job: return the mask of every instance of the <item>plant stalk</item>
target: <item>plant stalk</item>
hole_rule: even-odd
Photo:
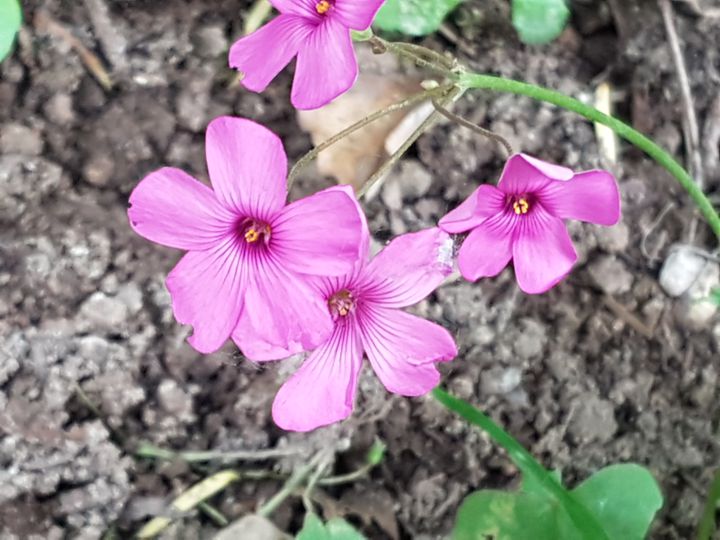
[[[437,386],[432,392],[433,397],[447,408],[486,432],[490,437],[507,451],[509,456],[518,468],[525,474],[533,476],[545,489],[552,496],[564,506],[577,529],[583,533],[583,540],[609,540],[608,536],[596,519],[584,506],[574,499],[568,491],[552,476],[545,469],[522,445],[488,416],[468,403],[451,395]]]

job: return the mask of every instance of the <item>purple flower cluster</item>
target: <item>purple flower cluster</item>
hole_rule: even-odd
[[[222,116],[209,124],[206,135],[207,166],[212,188],[175,168],[163,168],[146,176],[131,194],[128,215],[133,230],[151,241],[187,252],[166,278],[175,319],[194,328],[189,343],[201,353],[212,353],[232,338],[245,357],[255,362],[283,359],[305,351],[310,353],[296,373],[280,388],[273,405],[274,422],[286,430],[306,431],[341,420],[350,415],[364,356],[388,392],[415,397],[429,392],[440,381],[436,363],[452,360],[458,353],[452,336],[441,326],[402,311],[432,293],[453,270],[453,241],[449,234],[470,232],[457,254],[459,271],[470,281],[499,274],[513,259],[518,285],[527,293],[544,293],[568,275],[577,257],[563,220],[574,219],[610,226],[621,218],[617,183],[610,173],[598,170],[579,173],[520,154],[511,156],[497,186],[483,185],[435,227],[397,237],[371,259],[368,224],[351,187],[330,188],[287,204],[287,157],[278,136],[250,120]],[[297,108],[319,107],[351,87],[358,73],[349,30],[367,28],[383,2],[378,0],[271,0],[281,15],[253,34],[236,42],[230,53],[230,64],[246,72],[243,82],[250,90],[261,91],[294,56],[298,57],[292,100]]]

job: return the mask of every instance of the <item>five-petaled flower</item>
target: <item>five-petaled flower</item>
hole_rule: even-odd
[[[351,189],[335,187],[286,205],[287,159],[280,139],[266,128],[248,120],[221,116],[211,122],[206,132],[206,158],[213,190],[178,169],[164,168],[152,173],[142,180],[130,196],[129,218],[134,231],[151,241],[188,251],[166,278],[174,313],[180,323],[193,325],[194,333],[188,340],[199,352],[208,353],[218,350],[230,336],[248,358],[259,360],[282,358],[325,342],[335,327],[325,300],[308,282],[310,276],[342,276],[352,269],[359,258],[364,218]]]
[[[367,30],[385,0],[271,0],[272,5],[282,13],[259,30],[237,41],[230,50],[229,65],[245,73],[242,84],[251,91],[262,92],[279,72],[297,56],[297,62],[291,97],[292,104],[299,109],[313,109],[321,107],[349,89],[354,83],[358,74],[358,67],[349,30]]]
[[[575,173],[567,168],[547,163],[523,154],[516,154],[509,158],[497,187],[483,184],[462,204],[442,218],[438,225],[450,234],[471,231],[459,251],[458,266],[463,276],[470,281],[499,274],[512,258],[518,284],[525,293],[535,294],[547,291],[567,275],[576,261],[577,256],[563,219],[575,219],[607,226],[616,224],[620,218],[620,199],[616,180],[609,172],[598,170]]]
[[[273,416],[276,423],[285,430],[308,431],[346,418],[352,410],[357,382],[365,353],[375,372],[388,391],[407,396],[418,396],[426,393],[438,384],[439,374],[434,363],[451,360],[458,352],[452,336],[438,325],[407,313],[401,309],[421,301],[439,285],[452,269],[452,239],[440,229],[435,228],[401,236],[395,239],[368,263],[369,234],[365,233],[362,250],[364,257],[352,271],[341,277],[318,279],[316,283],[327,302],[327,307],[335,322],[335,328],[330,338],[310,354],[299,369],[280,389],[273,404]]]

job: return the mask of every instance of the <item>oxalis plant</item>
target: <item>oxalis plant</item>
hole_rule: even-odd
[[[211,122],[206,131],[206,153],[211,189],[178,169],[163,168],[143,178],[130,197],[129,219],[134,231],[153,242],[188,251],[166,278],[177,322],[194,327],[188,342],[201,353],[213,353],[230,338],[250,362],[278,361],[302,353],[303,364],[279,389],[272,406],[272,418],[281,429],[304,432],[345,420],[352,412],[359,374],[365,357],[388,392],[405,396],[430,396],[481,430],[506,451],[523,476],[517,491],[480,490],[469,495],[460,507],[452,536],[456,539],[543,539],[637,540],[645,538],[663,499],[651,472],[637,464],[612,464],[573,487],[566,486],[558,471],[548,471],[506,431],[478,409],[442,390],[438,362],[460,361],[453,337],[444,327],[404,311],[433,293],[456,268],[468,282],[496,276],[512,262],[519,289],[528,294],[543,294],[567,276],[578,259],[564,221],[578,220],[611,227],[621,219],[619,188],[611,172],[596,170],[578,172],[514,151],[504,139],[457,116],[448,109],[468,92],[484,90],[522,95],[559,106],[608,127],[655,159],[684,187],[716,235],[720,236],[720,217],[687,172],[658,145],[623,122],[557,91],[470,70],[449,54],[410,43],[387,41],[370,29],[384,2],[380,0],[271,0],[279,15],[230,47],[229,65],[240,72],[243,87],[261,93],[286,65],[296,60],[290,102],[300,110],[321,108],[351,88],[359,74],[353,41],[368,42],[376,54],[392,54],[411,61],[432,75],[420,93],[369,115],[316,147],[289,169],[282,141],[268,129],[246,118],[220,117]],[[433,227],[395,237],[375,257],[370,257],[370,233],[360,202],[423,133],[443,116],[499,142],[509,156],[498,182],[483,184]],[[348,186],[333,187],[288,204],[286,195],[299,170],[331,145],[389,113],[430,101],[435,109],[356,193]],[[291,476],[281,491],[257,511],[265,517],[304,484],[305,520],[299,540],[363,538],[349,523],[337,518],[324,522],[313,509],[312,489],[324,481],[322,459],[317,457]],[[419,35],[433,29],[457,1],[417,2],[395,0],[383,8],[380,27]],[[561,30],[568,15],[564,2],[514,2],[513,21],[527,42],[549,40]],[[237,471],[222,471],[189,490],[199,502],[243,477]],[[148,538],[167,524],[167,518],[156,518],[139,533]],[[372,449],[363,474],[382,459],[382,445]],[[549,10],[551,25],[532,24],[533,19]],[[190,503],[180,498],[173,507],[185,511]]]
[[[651,473],[637,464],[612,464],[573,487],[565,486],[559,471],[547,471],[518,441],[476,407],[442,390],[438,362],[461,361],[453,337],[445,328],[404,311],[433,293],[456,268],[470,282],[495,276],[512,262],[519,289],[528,294],[543,294],[567,276],[578,259],[564,221],[579,220],[603,226],[614,226],[621,216],[618,185],[611,172],[596,170],[578,172],[514,151],[504,139],[453,114],[449,109],[468,92],[484,90],[522,95],[570,110],[591,121],[605,125],[649,155],[675,177],[695,203],[714,233],[720,238],[720,216],[683,167],[654,142],[621,121],[554,90],[470,70],[447,53],[412,44],[385,40],[370,29],[377,15],[380,28],[418,35],[433,31],[457,0],[380,0],[270,0],[280,14],[232,46],[228,64],[240,72],[242,85],[259,93],[295,58],[296,63],[291,100],[296,109],[319,109],[351,88],[359,74],[353,41],[367,41],[377,54],[393,54],[411,61],[433,76],[418,94],[372,114],[319,145],[288,170],[284,144],[272,131],[248,119],[221,116],[210,123],[206,133],[207,163],[212,189],[178,169],[164,168],[147,175],[132,192],[128,212],[131,228],[148,240],[187,252],[166,278],[176,320],[194,328],[188,343],[201,353],[213,353],[231,339],[247,359],[254,362],[278,361],[302,353],[303,364],[280,388],[272,406],[272,418],[281,429],[304,432],[345,420],[352,412],[357,383],[365,357],[388,392],[405,396],[429,395],[485,433],[506,451],[521,473],[523,482],[516,491],[481,490],[469,495],[460,507],[452,536],[456,539],[563,539],[632,540],[644,538],[663,500]],[[370,257],[370,232],[360,202],[423,133],[444,116],[501,144],[509,156],[498,182],[479,185],[471,196],[441,219],[436,227],[395,237],[375,257]],[[287,193],[299,170],[332,144],[388,114],[429,100],[435,110],[357,192],[347,186],[333,187],[288,204]],[[299,540],[363,538],[350,524],[336,517],[324,523],[313,508],[312,493],[316,486],[341,484],[364,476],[383,459],[383,444],[375,443],[362,469],[340,477],[323,476],[327,462],[320,453],[289,477],[281,490],[257,511],[262,517],[271,514],[285,499],[301,490],[307,512]],[[526,42],[537,43],[556,37],[569,14],[563,0],[515,0],[512,20]],[[173,501],[173,509],[181,513],[199,505],[234,481],[265,476],[227,469],[207,478]],[[22,20],[17,0],[0,0],[0,59],[9,53]],[[720,476],[714,485],[698,538],[711,537],[715,500],[720,497]],[[170,523],[164,517],[151,520],[137,535],[149,539]],[[137,452],[144,457],[169,458],[178,456],[149,446]],[[213,459],[212,453],[180,454],[189,462]]]

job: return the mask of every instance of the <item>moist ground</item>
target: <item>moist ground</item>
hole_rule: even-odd
[[[238,1],[25,1],[27,22],[17,52],[0,66],[0,538],[98,538],[111,528],[126,538],[171,498],[209,472],[180,462],[162,463],[136,460],[131,453],[140,440],[176,450],[298,448],[300,456],[254,465],[288,472],[316,449],[332,445],[339,451],[333,470],[338,474],[357,468],[376,436],[388,444],[387,458],[367,479],[326,492],[371,539],[392,536],[395,525],[400,538],[439,538],[448,533],[463,495],[477,488],[513,488],[519,479],[506,455],[479,433],[431,400],[390,397],[368,371],[362,377],[356,414],[343,424],[308,435],[286,434],[273,425],[269,410],[275,392],[294,367],[280,362],[259,366],[243,360],[231,344],[216,354],[201,357],[184,342],[189,330],[175,323],[163,280],[181,254],[151,244],[131,233],[125,214],[129,192],[147,172],[168,164],[206,179],[202,134],[209,120],[224,113],[256,119],[280,134],[293,161],[310,148],[310,138],[299,130],[289,102],[290,72],[284,72],[264,95],[251,94],[234,85],[224,56],[249,3]],[[611,230],[571,224],[581,260],[572,276],[542,297],[519,294],[511,270],[475,285],[455,280],[413,310],[450,328],[458,340],[460,358],[442,368],[446,387],[483,408],[572,485],[608,463],[634,461],[650,467],[667,497],[651,538],[690,538],[700,517],[704,495],[720,456],[717,439],[720,324],[717,317],[699,321],[686,301],[669,298],[658,286],[658,268],[674,243],[687,241],[695,215],[687,196],[661,168],[625,144],[614,167],[601,159],[592,125],[575,115],[514,96],[476,92],[457,105],[456,112],[506,136],[515,148],[576,169],[609,166],[618,176],[623,194],[624,222]],[[683,159],[682,110],[677,78],[655,1],[575,2],[572,26],[550,47],[524,47],[514,37],[506,2],[469,0],[448,20],[446,30],[423,44],[453,51],[472,68],[539,83],[590,101],[599,80],[612,83],[618,113]],[[365,206],[376,241],[432,225],[483,181],[497,178],[503,163],[499,149],[465,129],[446,122],[424,136],[385,185],[396,192]],[[717,18],[703,18],[686,2],[678,3],[676,19],[701,127],[707,192],[719,195],[720,30]],[[230,519],[250,512],[280,487],[275,480],[238,483],[212,501]],[[49,35],[42,12],[64,26],[109,66],[115,87],[104,91],[64,39]],[[204,516],[190,515],[168,531],[167,538],[209,538],[217,528]],[[294,532],[302,518],[302,505],[293,499],[272,515],[279,528]],[[307,169],[292,196],[297,197],[331,184]],[[715,245],[702,223],[692,242],[701,248]],[[384,202],[399,190],[402,206],[389,208]]]

